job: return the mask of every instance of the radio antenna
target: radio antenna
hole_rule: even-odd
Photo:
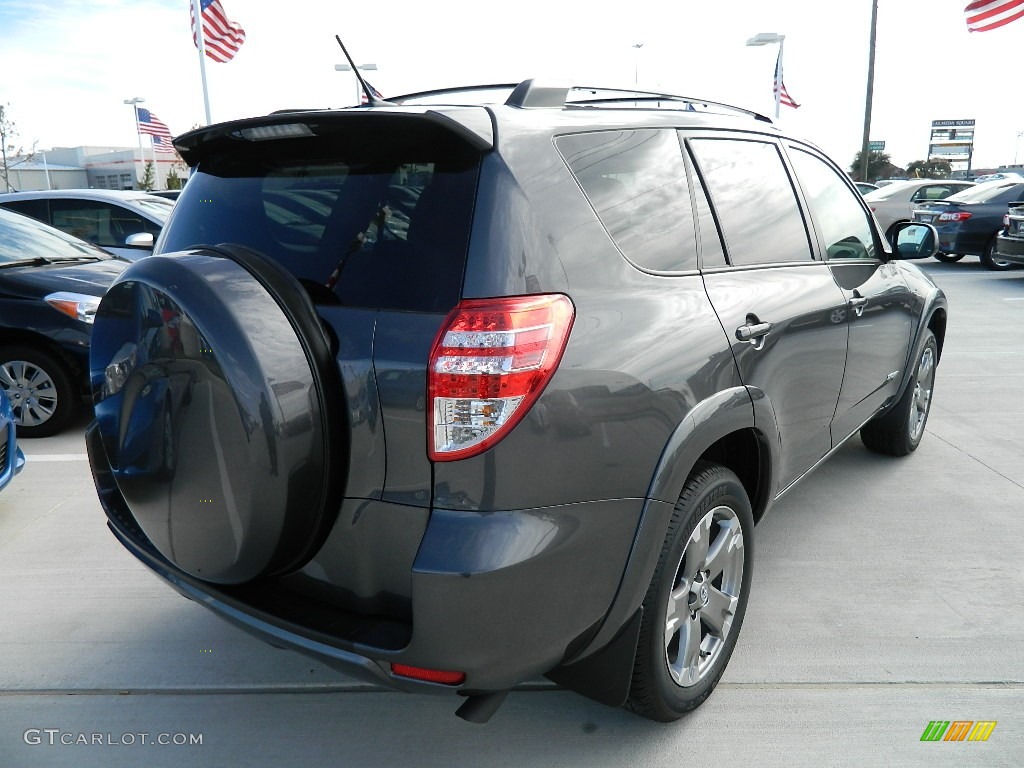
[[[374,89],[366,83],[354,61],[348,52],[339,35],[335,34],[335,38],[341,48],[359,83],[362,90],[366,97],[368,106],[380,106],[390,104],[376,95]]]

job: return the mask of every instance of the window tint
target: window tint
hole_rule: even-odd
[[[249,152],[239,151],[200,164],[176,204],[174,215],[158,247],[161,253],[227,242],[247,246],[279,262],[301,281],[315,301],[374,308],[445,312],[457,303],[461,291],[475,191],[479,156],[466,146],[447,137],[432,142],[424,132],[411,131],[404,135],[327,134],[322,141],[300,140],[298,145],[266,142]]]
[[[850,189],[837,172],[818,157],[794,148],[791,157],[796,173],[829,258],[875,258],[876,253],[872,226],[854,191]]]
[[[776,146],[767,142],[727,139],[692,139],[691,145],[721,225],[730,262],[734,265],[780,262],[807,261],[812,259],[808,237],[793,188]]]
[[[160,232],[160,227],[130,210],[104,202],[70,199],[52,199],[50,203],[51,224],[56,227],[79,238],[103,247],[124,247],[127,236],[147,231],[155,236]]]
[[[676,271],[696,269],[695,233],[686,170],[676,132],[672,129],[598,132],[559,137],[556,144],[613,240],[625,256],[641,268],[657,271]]]
[[[912,198],[915,201],[922,201],[942,199],[965,188],[961,185],[934,184],[924,186],[915,192]]]
[[[49,224],[49,214],[47,200],[35,199],[33,200],[23,200],[3,201],[0,205],[15,212],[35,218]]]

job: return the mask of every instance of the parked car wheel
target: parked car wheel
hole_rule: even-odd
[[[895,456],[905,456],[917,449],[922,437],[931,406],[936,366],[938,361],[937,343],[934,334],[929,330],[920,354],[913,377],[901,399],[891,410],[872,420],[861,429],[861,439],[865,446],[875,452]]]
[[[938,261],[946,263],[951,263],[959,261],[964,258],[964,254],[948,253],[939,252],[935,254],[935,257]]]
[[[628,707],[644,717],[665,722],[676,720],[702,703],[715,688],[727,664],[738,637],[748,599],[752,573],[753,543],[753,520],[750,502],[738,477],[726,467],[703,462],[698,464],[685,486],[674,511],[650,587],[643,603],[643,614]]]
[[[49,436],[61,431],[75,414],[78,403],[71,374],[59,360],[45,352],[22,346],[7,346],[0,349],[0,384],[4,389],[12,406],[19,436],[28,438]]]
[[[994,235],[986,246],[980,257],[981,262],[989,269],[995,271],[1003,271],[1011,269],[1016,265],[1011,262],[995,258],[996,238]]]

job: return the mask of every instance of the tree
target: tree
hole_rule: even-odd
[[[892,164],[889,154],[884,152],[869,152],[867,178],[860,179],[861,152],[857,151],[850,167],[850,174],[854,181],[870,181],[878,179],[904,175],[904,170]]]
[[[178,173],[178,164],[174,163],[169,170],[166,181],[167,183],[167,189],[172,190],[177,190],[183,187],[181,175],[180,177]]]
[[[154,165],[152,161],[147,161],[142,178],[139,183],[141,190],[150,191],[153,189],[155,176]]]
[[[939,159],[932,158],[927,160],[916,160],[908,164],[906,171],[906,176],[917,178],[949,178],[952,170],[951,165],[948,161]]]
[[[9,113],[10,105],[0,105],[0,175],[0,179],[5,187],[5,191],[13,191],[9,179],[10,170],[20,164],[31,161],[35,153],[35,145],[27,153],[24,147],[15,147],[14,140],[18,134],[15,123],[10,119]]]
[[[889,153],[883,152],[871,152],[867,153],[867,178],[860,178],[860,152],[853,156],[853,163],[850,164],[850,173],[854,181],[870,181],[873,179],[882,178],[885,173],[886,167],[892,165],[889,157]]]

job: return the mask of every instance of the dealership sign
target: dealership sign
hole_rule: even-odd
[[[975,119],[944,119],[932,121],[931,126],[928,157],[939,157],[952,163],[960,163],[969,168],[973,150],[975,123]]]

